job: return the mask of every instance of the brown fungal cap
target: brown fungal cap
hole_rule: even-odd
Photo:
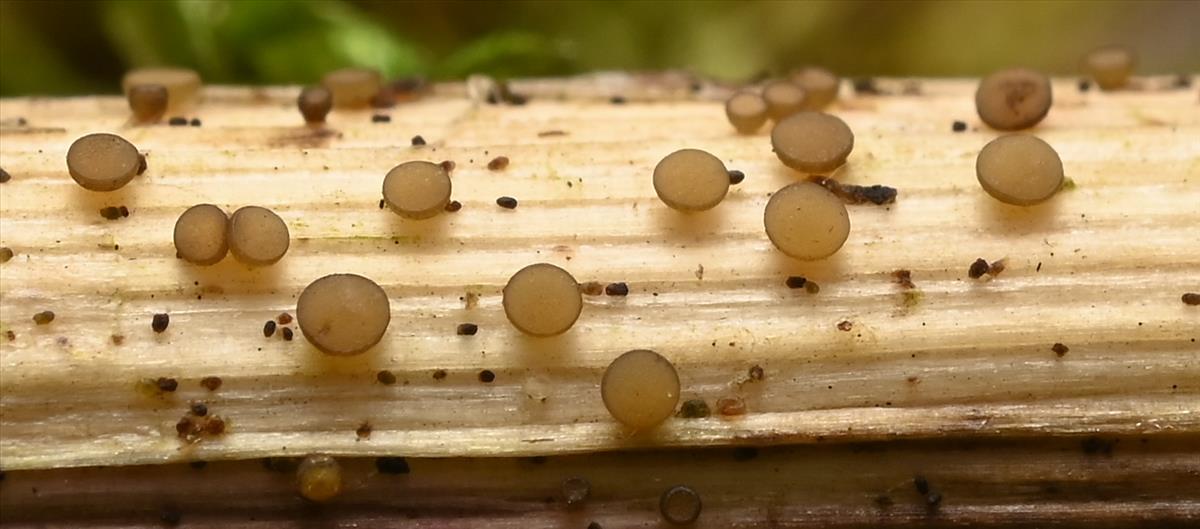
[[[150,123],[158,121],[166,112],[168,105],[168,92],[166,87],[160,84],[143,84],[130,87],[127,92],[127,99],[135,121],[141,123]]]
[[[328,114],[332,108],[333,102],[331,91],[323,86],[311,86],[303,89],[298,97],[298,108],[306,123],[313,124],[324,123]]]
[[[1184,304],[1193,306],[1200,305],[1200,293],[1185,293],[1181,296],[1181,300]]]
[[[549,263],[539,263],[525,267],[513,275],[503,289],[503,305],[507,318],[518,330],[534,336],[553,336],[567,331],[577,321],[582,309],[582,297],[578,283],[567,271]]]
[[[196,98],[201,86],[201,78],[195,70],[169,67],[148,68],[136,69],[126,73],[122,81],[123,91],[128,95],[136,86],[151,85],[161,85],[166,89],[168,107],[177,109],[188,104]]]
[[[118,189],[126,185],[138,174],[144,162],[141,155],[131,143],[119,136],[107,133],[94,133],[79,138],[69,148],[66,159],[69,173],[78,184],[88,190],[105,192]]]
[[[194,264],[205,266],[215,264],[225,257],[228,251],[229,218],[221,208],[210,204],[199,204],[189,208],[181,215],[175,224],[173,238],[178,255],[183,259]]]
[[[840,78],[835,74],[824,68],[813,66],[808,66],[792,72],[789,77],[790,81],[803,89],[806,95],[803,107],[807,110],[821,110],[836,100],[840,85]]]
[[[763,97],[753,92],[739,92],[730,97],[725,104],[725,113],[730,123],[740,134],[751,134],[757,131],[767,120],[767,104]]]
[[[367,107],[382,87],[382,80],[378,71],[365,68],[344,68],[325,74],[321,84],[331,92],[333,100],[333,106],[337,108],[356,108]]]
[[[297,303],[297,322],[304,336],[319,350],[329,355],[354,355],[362,353],[379,342],[383,336],[390,321],[390,305],[386,294],[380,286],[366,277],[350,274],[333,274],[321,278],[308,285],[301,294]]]
[[[318,502],[325,502],[337,496],[341,493],[343,485],[341,465],[332,457],[321,455],[307,456],[297,468],[298,489],[301,496],[311,501]]]
[[[1051,85],[1048,77],[1039,72],[1022,68],[1015,68],[995,72],[983,78],[979,85],[975,96],[976,108],[981,119],[990,126],[999,130],[1017,130],[1034,126],[1044,118],[1050,109],[1052,101]]]
[[[247,206],[236,210],[229,220],[228,243],[229,249],[238,260],[246,264],[258,266],[274,264],[285,255],[290,245],[290,235],[286,223],[271,210],[256,206]]]
[[[1127,83],[1135,66],[1135,56],[1131,49],[1121,46],[1106,46],[1092,51],[1085,56],[1083,64],[1085,70],[1102,90],[1112,90],[1124,87]]]
[[[693,523],[700,515],[702,505],[698,493],[689,487],[681,485],[677,485],[664,492],[660,499],[659,506],[662,517],[669,523],[677,525],[685,525]]]
[[[396,166],[388,172],[384,180],[382,190],[385,202],[393,212],[410,219],[423,219],[432,217],[444,210],[450,200],[452,185],[449,175],[440,165],[425,161],[410,161]]]
[[[844,204],[835,195],[819,185],[809,182],[798,182],[785,187],[772,195],[764,211],[764,226],[769,239],[782,252],[794,258],[804,260],[814,260],[826,258],[837,252],[847,240],[850,230],[850,221]]]
[[[783,80],[776,80],[764,85],[762,97],[767,107],[767,113],[772,120],[779,121],[804,109],[806,94],[803,88],[789,81]]]
[[[1020,134],[1000,136],[986,145],[978,155],[976,168],[978,180],[987,193],[1001,202],[1016,205],[1031,205],[1040,203],[1052,197],[1063,185],[1064,173],[1062,162],[1057,153],[1050,145],[1035,136]]]
[[[653,173],[653,185],[658,196],[665,204],[674,209],[682,211],[701,211],[713,208],[723,200],[727,193],[730,185],[729,173],[720,159],[705,151],[694,149],[683,149],[674,152],[662,159],[656,166]]]
[[[802,112],[793,115],[779,122],[773,129],[771,135],[772,145],[777,156],[785,165],[799,171],[811,173],[829,172],[843,165],[853,148],[854,138],[852,131],[842,120],[833,115],[817,112]]]
[[[656,426],[674,414],[680,395],[680,382],[675,367],[665,358],[651,350],[633,350],[623,354],[612,362],[606,370],[601,383],[601,395],[606,408],[617,421],[636,430],[643,430]]]

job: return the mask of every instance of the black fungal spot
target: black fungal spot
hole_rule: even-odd
[[[200,119],[198,118],[193,118],[189,121],[189,125],[193,127],[201,127],[202,123]]]
[[[425,139],[421,135],[412,136],[411,143],[412,146],[424,146],[427,144]]]
[[[379,114],[374,114],[371,119],[372,123],[388,123],[391,121],[391,117],[389,115]]]
[[[759,450],[757,447],[749,446],[740,446],[733,449],[733,459],[740,462],[747,461],[757,458],[759,454]]]
[[[968,272],[968,276],[973,279],[979,279],[990,270],[990,266],[987,261],[981,258],[977,258],[970,266]]]
[[[291,328],[285,327],[281,331],[282,336],[285,341],[292,341],[294,337],[294,332]]]
[[[1061,343],[1054,343],[1051,349],[1057,356],[1061,357],[1069,352],[1069,347]]]
[[[486,383],[490,383],[495,380],[496,376],[491,370],[486,370],[486,369],[479,372],[478,378],[480,382]]]
[[[515,198],[507,196],[502,196],[497,199],[496,202],[500,207],[507,209],[515,209],[519,203]]]
[[[478,325],[471,323],[462,323],[457,326],[456,333],[457,335],[466,336],[471,336],[475,335],[478,331]]]
[[[201,379],[200,383],[202,387],[203,387],[209,391],[215,391],[220,388],[223,382],[221,378],[213,376],[209,376]]]
[[[388,370],[380,370],[376,376],[376,380],[380,383],[384,385],[392,385],[397,382],[397,378],[394,373]]]
[[[160,377],[155,381],[155,385],[160,391],[167,392],[173,392],[177,390],[178,386],[178,382],[176,379],[167,377]]]
[[[853,79],[853,87],[856,93],[860,95],[877,95],[881,93],[877,86],[876,86],[874,78],[870,77],[862,77]]]
[[[735,185],[739,184],[743,182],[745,178],[744,172],[737,170],[729,170],[728,173],[731,185]]]
[[[785,281],[786,286],[791,289],[795,289],[804,288],[807,282],[808,282],[806,278],[801,276],[789,276]]]
[[[456,212],[462,209],[462,204],[456,200],[451,200],[445,207],[445,211],[450,212]]]
[[[610,97],[610,103],[618,105],[625,104],[627,101],[625,97],[618,95]]]
[[[962,121],[957,120],[952,123],[952,132],[963,132],[967,130],[967,124]]]
[[[263,333],[264,337],[271,337],[275,333],[277,326],[275,320],[267,320],[264,325],[263,329]]]
[[[1111,456],[1119,440],[1115,439],[1107,439],[1095,436],[1090,436],[1081,441],[1081,448],[1084,453],[1090,455],[1100,455]]]
[[[191,404],[189,408],[190,414],[200,417],[206,416],[208,413],[208,407],[203,403],[197,402]]]
[[[407,461],[404,457],[378,457],[375,462],[376,469],[381,473],[396,475],[410,473],[410,467]]]
[[[169,118],[168,123],[169,126],[187,126],[189,122],[188,122],[187,118],[177,116]]]
[[[163,333],[167,328],[170,321],[169,314],[163,313],[153,314],[152,321],[152,330],[156,333]]]
[[[1195,306],[1200,305],[1200,293],[1186,293],[1181,296],[1181,300],[1185,305]]]
[[[629,293],[629,288],[627,284],[623,282],[614,282],[616,283],[611,283],[605,286],[604,293],[609,296],[627,296]]]

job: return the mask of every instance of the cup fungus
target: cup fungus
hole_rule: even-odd
[[[1056,151],[1044,141],[1032,135],[1012,134],[999,137],[986,144],[978,155],[976,169],[978,180],[985,191],[999,201],[1015,205],[1027,206],[1040,203],[1049,199],[1063,186],[1064,171],[1062,162]]]
[[[425,161],[411,161],[396,166],[387,173],[382,188],[384,200],[391,210],[404,217],[412,219],[422,219],[429,218],[443,211],[450,200],[451,192],[451,181],[449,175],[440,165]]]
[[[767,104],[761,96],[752,92],[744,91],[735,94],[726,101],[725,112],[730,123],[740,134],[751,134],[757,131],[767,120]]]
[[[179,257],[191,263],[204,266],[215,264],[225,257],[228,251],[229,218],[223,209],[211,204],[201,204],[190,207],[182,213],[175,224],[173,238],[175,247]]]
[[[126,93],[128,102],[135,121],[139,123],[152,123],[161,119],[168,107],[168,92],[166,87],[160,84],[144,84],[130,87]]]
[[[1037,124],[1047,115],[1052,103],[1052,93],[1049,78],[1041,73],[1022,67],[995,72],[983,78],[978,86],[975,97],[977,111],[981,119],[988,125],[997,130],[1017,130],[1031,127]]]
[[[512,276],[503,290],[503,307],[508,320],[519,330],[530,335],[543,337],[561,334],[571,328],[578,318],[582,309],[582,295],[577,282],[567,271],[549,263],[539,263],[525,267]]]
[[[827,173],[843,165],[853,148],[854,136],[851,130],[841,119],[829,114],[818,112],[800,112],[780,121],[773,129],[771,135],[772,145],[777,156],[784,164],[798,171],[810,173]]]
[[[119,136],[107,133],[92,133],[77,139],[69,148],[66,159],[69,173],[78,184],[88,190],[104,192],[116,190],[124,186],[145,169],[145,161],[143,157],[131,143]]]
[[[297,102],[298,108],[306,123],[311,125],[315,125],[324,123],[328,114],[332,108],[333,102],[331,91],[323,86],[311,86],[303,89],[299,95]]]
[[[653,172],[653,185],[658,196],[665,204],[674,209],[682,211],[701,211],[713,208],[723,200],[727,193],[730,185],[729,173],[719,158],[702,150],[692,149],[682,149],[669,154],[658,163]]]
[[[337,108],[364,108],[370,105],[371,101],[379,92],[382,86],[382,79],[380,73],[376,70],[364,68],[343,68],[326,74],[322,80],[322,85],[331,92],[333,100],[333,106]]]
[[[636,430],[644,430],[656,426],[674,414],[680,395],[680,382],[675,367],[665,358],[651,350],[632,350],[621,355],[608,366],[601,382],[601,395],[606,408],[617,421]]]
[[[299,494],[306,499],[315,502],[327,502],[341,493],[343,486],[342,470],[340,465],[333,457],[322,455],[312,455],[305,458],[299,465],[296,471]]]
[[[1106,46],[1092,51],[1085,56],[1083,63],[1084,69],[1095,81],[1102,90],[1113,90],[1122,88],[1127,84],[1135,66],[1135,56],[1131,49],[1121,46]]]
[[[235,258],[247,265],[262,266],[274,264],[286,254],[290,244],[290,235],[286,223],[271,210],[256,206],[246,206],[235,211],[229,221],[228,245]]]
[[[128,96],[135,86],[150,85],[161,85],[167,90],[167,105],[169,109],[179,110],[194,101],[197,97],[201,87],[201,78],[195,70],[170,67],[155,67],[132,70],[126,73],[122,80],[122,89]]]
[[[790,81],[803,89],[806,95],[803,107],[807,110],[820,110],[825,108],[837,98],[840,85],[840,78],[829,70],[814,66],[808,66],[792,72],[789,77]]]
[[[769,239],[780,251],[794,258],[804,260],[817,260],[831,256],[841,248],[849,236],[850,222],[846,208],[842,200],[825,188],[812,182],[799,182],[784,187],[772,195],[764,211],[764,226]]]
[[[787,80],[777,80],[768,83],[763,88],[763,99],[767,107],[767,112],[771,119],[777,122],[804,109],[806,94],[804,89]]]
[[[363,353],[381,340],[390,322],[390,305],[386,294],[380,286],[371,280],[355,274],[334,274],[320,278],[307,286],[298,298],[296,319],[301,331],[308,341],[324,353],[339,356],[348,356]]]

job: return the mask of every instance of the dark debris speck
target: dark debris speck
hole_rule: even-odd
[[[970,266],[968,270],[968,276],[973,279],[978,279],[989,272],[990,266],[985,259],[977,258]]]
[[[395,374],[388,370],[379,370],[376,375],[376,380],[380,383],[384,385],[392,385],[397,382],[397,378]]]
[[[1054,343],[1051,349],[1057,356],[1061,357],[1069,352],[1069,347],[1061,343]]]
[[[372,123],[391,123],[391,116],[384,114],[374,114],[371,119]]]
[[[729,170],[728,173],[731,185],[736,185],[741,183],[745,180],[745,175],[743,171],[737,170]]]
[[[507,209],[514,209],[517,207],[518,203],[517,199],[509,196],[503,196],[496,199],[496,203],[501,207]]]
[[[952,122],[952,132],[963,132],[967,130],[967,125],[964,121],[956,120]]]
[[[263,329],[263,333],[264,337],[269,337],[273,336],[276,330],[277,326],[276,322],[273,320],[267,320],[264,325]]]
[[[425,146],[427,143],[425,139],[420,135],[416,135],[411,138],[411,146]]]
[[[629,293],[629,288],[627,284],[623,282],[614,282],[605,286],[604,293],[609,296],[627,296]]]
[[[169,118],[168,123],[169,126],[187,126],[189,122],[187,118],[178,116]]]
[[[456,330],[456,334],[462,336],[471,336],[475,335],[478,331],[478,325],[473,323],[462,323],[457,326]]]
[[[163,333],[168,327],[170,320],[169,314],[164,313],[153,314],[152,321],[152,330],[156,333]]]

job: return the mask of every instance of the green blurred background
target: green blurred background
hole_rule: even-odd
[[[117,92],[121,73],[134,66],[171,64],[195,67],[209,83],[311,83],[330,69],[350,64],[376,67],[390,76],[422,74],[434,79],[452,79],[478,72],[503,77],[557,75],[604,69],[656,69],[676,67],[735,81],[805,63],[823,64],[845,75],[972,76],[998,67],[1021,64],[1060,74],[1075,74],[1080,56],[1095,45],[1120,42],[1138,50],[1141,73],[1200,72],[1200,1],[827,1],[785,2],[715,1],[704,2],[628,1],[407,2],[351,0],[277,1],[251,0],[120,0],[99,2],[0,0],[0,95]]]

